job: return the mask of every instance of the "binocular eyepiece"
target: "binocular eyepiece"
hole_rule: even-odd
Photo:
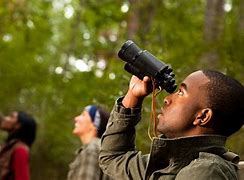
[[[173,93],[175,90],[177,86],[175,83],[174,74],[172,69],[167,65],[161,61],[157,60],[157,58],[152,55],[152,54],[145,50],[141,50],[133,41],[129,40],[123,44],[118,54],[119,58],[126,62],[124,69],[128,72],[136,76],[142,80],[144,76],[148,76],[152,78],[153,78],[156,83],[156,87],[159,88],[165,89],[168,93]]]

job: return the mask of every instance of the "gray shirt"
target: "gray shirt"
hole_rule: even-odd
[[[96,138],[94,138],[89,144],[85,145],[84,145],[76,152],[76,156],[73,162],[69,164],[68,180],[107,180],[111,179],[101,171],[98,161],[98,157],[100,149],[100,139]]]

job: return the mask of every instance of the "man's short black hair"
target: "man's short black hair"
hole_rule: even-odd
[[[213,111],[213,119],[214,117],[213,126],[215,131],[219,134],[226,136],[230,136],[237,131],[243,126],[244,122],[244,88],[242,84],[236,80],[217,71],[209,70],[201,70],[207,77],[211,81],[207,85],[206,89],[208,98],[208,105]]]

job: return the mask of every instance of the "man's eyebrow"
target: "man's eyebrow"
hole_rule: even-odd
[[[185,83],[181,83],[181,85],[180,86],[186,90],[187,90],[187,85]]]

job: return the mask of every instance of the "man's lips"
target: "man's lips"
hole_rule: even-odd
[[[161,118],[159,117],[163,115],[161,113],[157,115],[157,119],[159,119]]]

